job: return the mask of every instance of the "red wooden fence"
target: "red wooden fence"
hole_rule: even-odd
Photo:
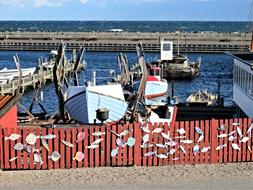
[[[106,166],[129,166],[133,165],[142,166],[154,166],[163,165],[186,164],[219,163],[238,162],[253,161],[253,138],[248,130],[251,125],[252,119],[247,119],[214,120],[203,120],[176,122],[173,128],[165,124],[147,124],[150,133],[146,133],[141,127],[146,127],[138,123],[126,125],[100,126],[85,128],[78,128],[42,129],[39,128],[35,129],[31,128],[27,129],[0,129],[0,153],[1,169],[5,170],[16,169],[46,169],[69,168],[95,167]],[[14,147],[17,143],[27,145],[26,137],[30,134],[34,134],[37,136],[35,144],[31,146],[35,151],[21,150],[15,150]],[[42,144],[41,138],[46,135],[55,135],[55,138],[50,139],[44,138],[48,146],[48,150]],[[22,136],[16,140],[4,140],[12,134],[19,134]],[[58,152],[61,157],[57,160],[53,161],[51,155],[54,152]],[[82,160],[74,159],[77,152],[85,154]],[[91,144],[98,139],[102,139],[102,141],[97,143],[98,147],[88,148]],[[36,162],[34,154],[41,155],[42,162]],[[129,137],[133,137],[135,141],[133,146],[129,146],[131,138]],[[84,138],[78,141],[78,137],[81,133],[85,134]],[[146,135],[148,142],[143,145],[143,137]],[[102,136],[94,136],[95,133],[101,132]],[[62,140],[71,143],[70,145],[63,144]],[[159,132],[157,128],[161,128],[164,130]],[[128,133],[120,135],[124,131]],[[129,139],[129,145],[125,144]],[[224,125],[225,129],[220,129]],[[152,131],[156,129],[157,133]],[[115,152],[115,156],[111,155]]]

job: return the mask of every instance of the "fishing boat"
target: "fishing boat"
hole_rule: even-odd
[[[17,69],[10,69],[4,68],[0,70],[0,77],[7,77],[12,75],[15,78],[19,77],[19,70]],[[22,77],[32,76],[35,72],[36,71],[36,67],[30,67],[32,68],[27,68],[21,69],[22,75]]]
[[[47,58],[43,60],[42,58],[42,64],[43,68],[47,69],[51,69],[53,68],[55,63],[56,57],[58,54],[57,50],[51,50],[50,53],[49,52]]]
[[[192,94],[186,99],[186,103],[190,105],[195,105],[195,106],[199,105],[206,106],[216,106],[218,103],[218,96],[217,94],[213,94],[207,91],[207,89],[203,90],[199,90],[198,92]]]
[[[154,65],[155,65],[161,68],[163,72],[163,78],[170,80],[173,79],[192,79],[199,75],[200,69],[201,61],[200,57],[196,62],[192,62],[184,55],[180,55],[178,50],[178,54],[176,55],[173,54],[173,42],[171,41],[167,41],[162,39],[161,42],[161,46],[160,59],[154,61],[149,64]]]

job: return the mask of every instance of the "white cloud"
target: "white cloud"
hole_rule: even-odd
[[[88,3],[88,0],[80,0],[81,3],[84,4]]]
[[[64,1],[65,0],[34,0],[35,7],[41,7],[45,6],[52,7],[59,7],[63,5]]]

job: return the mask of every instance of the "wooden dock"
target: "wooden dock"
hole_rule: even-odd
[[[67,50],[78,49],[81,45],[85,47],[87,51],[136,51],[136,44],[140,41],[142,41],[144,50],[146,52],[160,52],[160,39],[163,38],[173,41],[175,50],[179,47],[180,52],[212,52],[243,51],[248,51],[251,39],[251,33],[240,33],[236,32],[230,33],[203,32],[193,33],[187,33],[183,32],[177,33],[160,33],[156,32],[152,33],[128,32],[122,32],[118,33],[112,32],[0,32],[0,50],[13,50],[17,51],[22,50],[29,50],[48,51],[57,48],[62,40],[67,44]]]
[[[37,83],[41,82],[44,84],[47,82],[51,81],[52,83],[53,79],[53,68],[49,69],[47,69],[43,71],[43,76],[41,79],[41,74],[39,68],[34,75],[25,77],[26,78],[22,78],[21,83],[21,87],[23,93],[26,89],[31,88],[35,89]],[[18,80],[13,80],[4,85],[0,86],[0,95],[8,94],[12,94],[13,95],[18,87]],[[70,74],[73,69],[73,63],[69,63],[65,69],[65,73],[66,75]],[[84,69],[82,65],[78,68],[79,70]],[[42,79],[44,81],[39,81]]]

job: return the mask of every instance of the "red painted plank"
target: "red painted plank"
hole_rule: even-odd
[[[248,141],[246,144],[247,152],[246,161],[252,161],[251,153],[250,150],[252,150],[252,140],[249,140]],[[251,124],[251,119],[248,118],[247,121],[247,129],[246,132],[248,130]],[[250,137],[250,138],[251,139],[253,138],[249,136],[251,135],[249,133],[248,132],[247,136]]]
[[[148,148],[141,148],[140,146],[140,150],[141,154],[140,152],[141,158],[141,166],[147,166],[148,164],[148,157],[144,156],[144,153],[145,155],[148,151]],[[140,134],[141,134],[139,138],[141,138],[141,145],[143,145],[143,141],[142,137],[146,135],[148,133],[146,133],[142,130],[140,130]],[[149,141],[145,144],[150,144],[148,143],[152,141],[152,136],[150,133],[149,137]],[[142,127],[145,127],[153,124],[150,123],[146,123],[142,125],[144,126]]]
[[[83,141],[84,144],[83,148],[84,158],[84,167],[88,167],[89,165],[89,152],[87,148],[86,148],[88,145],[89,136],[88,135],[88,128],[84,128],[85,137]]]
[[[111,138],[111,148],[112,146],[111,150],[112,150],[116,149],[117,145],[116,147],[116,135],[114,134],[110,134],[112,135]],[[114,156],[116,157],[111,158],[112,162],[111,165],[113,166],[117,166],[117,159],[118,155]],[[116,125],[113,125],[112,127],[112,131],[114,132],[118,132],[116,130]],[[120,151],[118,148],[118,153],[119,155]]]
[[[211,133],[210,128],[210,122],[209,120],[205,120],[205,127],[204,132],[203,130],[205,136],[204,137],[204,145],[202,146],[206,147],[209,147],[210,145],[210,137],[209,139],[210,135],[210,131]],[[204,154],[204,163],[209,164],[207,163],[211,163],[210,158],[210,150],[205,153]],[[202,148],[204,147],[200,147]]]
[[[154,123],[153,125],[153,129],[150,133],[150,137],[151,136],[153,137],[154,149],[154,153],[155,151],[158,156],[161,152],[160,149],[161,148],[159,148],[155,145],[158,144],[158,135],[157,133],[153,133],[152,135],[152,131],[159,127],[157,123]],[[159,160],[156,155],[154,155],[153,166],[158,166]],[[151,142],[152,141],[148,142],[151,143]]]
[[[85,141],[81,140],[83,141],[79,141],[76,143],[74,144],[77,144],[77,152],[82,152],[83,154],[83,150],[82,149],[84,145],[83,142]],[[83,161],[79,161],[77,164],[78,169],[79,168],[82,168],[83,166]],[[79,127],[78,129],[77,127],[77,134],[82,133],[83,132],[83,128]]]
[[[127,147],[128,151],[128,166],[130,166],[134,164],[134,150],[133,152],[134,148],[136,145],[133,147]],[[130,134],[128,135],[132,137],[135,138],[134,133],[134,128],[133,124],[129,124],[128,129],[129,127]]]
[[[88,149],[89,153],[89,167],[94,167],[94,155],[95,157],[94,150],[92,149]],[[94,137],[92,136],[92,132],[93,133],[95,132],[94,127],[90,127],[89,130],[89,135],[88,133],[89,137],[88,135],[89,139],[89,142],[88,146],[90,146],[94,141]]]
[[[43,145],[42,148],[42,158],[43,164],[42,165],[42,169],[47,169],[48,167],[48,159],[49,153],[45,147]],[[47,129],[45,128],[43,128],[41,134],[43,136],[47,135]],[[47,142],[47,141],[45,138],[44,140]]]
[[[126,153],[128,153],[127,149],[128,151],[128,146],[125,146],[121,149],[123,149],[123,166],[127,166],[128,164],[128,154]],[[124,136],[123,139],[124,142],[127,142],[127,140],[130,136],[130,134],[133,134],[130,130],[126,124],[124,126],[124,130],[128,130],[129,132],[129,134]]]
[[[151,123],[148,123],[148,127],[150,132],[149,135],[149,141],[146,143],[150,145],[151,144],[153,144],[153,147],[148,148],[147,152],[153,152],[157,151],[157,147],[156,146],[153,142],[154,142],[154,138],[153,137],[152,132],[154,129],[155,125]],[[152,166],[156,165],[154,163],[154,161],[155,163],[154,158],[157,159],[156,155],[151,155],[153,156],[149,156],[148,159],[148,166]],[[142,135],[141,140],[143,145],[143,141],[142,139],[144,135],[148,134],[147,133],[143,133],[143,136]],[[142,156],[144,156],[143,154]]]
[[[100,155],[101,153],[100,157],[101,157],[100,163],[102,167],[105,166],[106,150],[107,135],[106,132],[106,126],[102,126],[101,129],[101,133],[105,133],[105,135],[101,135],[103,136],[99,137],[104,139],[101,143],[101,148]]]
[[[55,135],[57,136],[53,139],[54,148],[54,151],[59,152],[59,142],[60,144],[59,132],[57,128],[54,128],[53,133]],[[54,162],[53,164],[53,168],[56,169],[58,169],[60,164],[60,160],[62,159],[61,157],[59,160]]]
[[[177,144],[178,145],[180,141],[180,139],[178,137],[180,137],[181,135],[176,131],[179,130],[181,127],[184,128],[184,126],[182,126],[182,122],[175,122],[174,127],[174,137],[176,137],[178,138],[175,138],[173,139]],[[172,156],[173,161],[174,165],[178,165],[179,163],[179,159],[178,161],[179,157],[179,153],[178,146],[174,146],[176,147],[171,147],[172,149],[176,149],[176,151]]]
[[[28,153],[25,151],[23,151],[23,161],[22,159],[23,165],[23,169],[28,169],[29,167],[29,162],[30,162],[28,158]],[[27,145],[26,140],[25,140],[28,134],[28,130],[29,129],[25,128],[23,130],[22,142],[23,140],[23,145]]]
[[[136,166],[140,166],[141,164],[141,146],[140,148],[141,142],[141,137],[140,139],[141,134],[140,123],[134,123],[134,137],[136,141],[134,148],[134,162]]]
[[[9,155],[10,145],[10,141],[12,140],[4,140],[4,161],[3,159],[4,165],[4,169],[10,169],[10,164],[9,160],[11,159]],[[9,128],[4,128],[4,138],[7,137],[9,137],[11,135],[10,130]]]
[[[228,151],[229,147],[228,146],[232,146],[230,144],[232,143],[227,139],[230,137],[226,137],[225,139],[224,137],[224,144],[228,144],[227,145],[225,148],[224,146],[223,152],[223,156],[222,161],[223,163],[227,163],[228,161]],[[228,125],[228,120],[226,119],[222,121],[221,121],[224,126],[226,126],[224,133],[224,134],[228,134],[231,132],[229,132],[231,129],[231,127],[228,127],[229,123]]]
[[[211,148],[210,152],[211,156],[211,163],[218,163],[218,154],[216,148],[218,145],[218,141],[217,137],[218,133],[218,121],[214,119],[212,119],[211,122],[211,127],[210,125],[211,131],[210,129],[211,134],[210,145],[211,143]]]
[[[51,156],[51,154],[52,154],[54,150],[53,149],[53,139],[48,139],[47,141],[50,152],[49,151],[49,156]],[[48,159],[48,167],[46,168],[50,169],[53,169],[53,162],[51,158],[50,157],[46,158]],[[53,129],[51,128],[49,128],[46,135],[54,134],[53,133]]]
[[[190,162],[190,157],[189,159],[190,152],[189,145],[180,143],[180,144],[185,150],[187,154],[183,153],[183,152],[179,146],[180,151],[184,156],[184,163],[187,164]],[[184,139],[189,139],[190,135],[190,123],[189,121],[185,121],[184,123],[185,127],[185,132],[186,132],[185,134],[186,138]]]
[[[164,122],[164,131],[162,131],[166,134],[168,134],[169,128],[167,121],[165,124]],[[167,139],[163,138],[163,144],[167,143],[169,141]],[[164,165],[168,165],[168,159],[164,159]],[[168,152],[167,150],[166,154]]]
[[[199,124],[199,120],[195,120],[194,123],[194,131],[193,135],[194,134],[193,138],[194,144],[193,142],[193,147],[196,145],[199,145],[199,143],[197,142],[200,135],[200,134],[197,133],[195,127],[199,127],[200,128]],[[199,164],[200,162],[200,155],[199,153],[195,154],[193,153],[194,157],[194,164]],[[190,150],[193,152],[193,148]]]
[[[61,140],[65,140],[66,142],[65,135],[65,130],[64,128],[60,128],[59,131],[59,141],[60,139],[59,146],[60,146],[59,151],[61,152],[59,152],[61,156],[60,163],[60,168],[63,169],[65,168],[65,155],[66,157],[65,152],[65,146],[61,141]]]
[[[199,163],[202,164],[204,163],[204,160],[205,156],[204,158],[205,154],[200,152],[202,151],[201,150],[204,146],[204,139],[198,143],[200,148],[199,159]],[[199,123],[199,127],[204,134],[203,133],[205,139],[205,120],[202,120],[197,123]],[[201,135],[198,134],[198,136],[197,134],[198,138],[197,140],[199,140],[199,139]]]
[[[13,148],[17,141],[10,141],[10,150],[9,148],[10,154],[10,158],[13,158],[17,156],[16,153],[15,149]],[[11,169],[17,169],[16,162],[16,160],[15,160],[11,162],[10,161],[10,165]],[[10,128],[10,134],[16,133],[17,135],[17,130],[13,128]]]
[[[248,142],[244,143],[240,143],[243,145],[241,145],[242,151],[241,149],[242,155],[241,157],[243,162],[245,162],[247,159],[247,151],[248,153],[247,148],[247,146]],[[242,124],[242,131],[243,137],[245,137],[248,135],[246,134],[247,128],[247,118],[243,118],[245,119],[240,119],[240,121]]]
[[[76,128],[72,128],[71,131],[71,143],[74,145],[71,149],[71,156],[70,158],[72,162],[71,167],[72,168],[74,168],[75,169],[77,165],[77,160],[75,159],[74,158],[76,154],[77,150],[76,152],[77,147],[77,143],[80,143],[78,142],[77,141],[77,130]]]
[[[232,162],[237,162],[238,161],[238,157],[237,150],[234,150],[232,147],[232,153],[233,151],[232,155],[233,153],[233,158]],[[237,135],[234,137],[237,137],[234,141],[235,144],[238,144],[238,139],[240,139],[240,138],[237,131],[237,127],[235,127],[237,126],[233,127],[236,132],[235,134]],[[235,119],[231,120],[233,122],[229,124],[231,125],[229,126],[232,126],[232,123],[238,122],[236,121],[238,120]]]
[[[118,155],[116,156],[116,160],[117,166],[122,166],[122,155],[123,149],[122,151],[123,148],[122,147],[118,147]],[[121,125],[117,125],[116,128],[116,133],[119,134],[124,131],[123,126]],[[116,139],[118,138],[120,137],[116,137]],[[116,141],[115,139],[115,143],[116,145]],[[121,139],[123,138],[122,136]]]
[[[4,169],[4,163],[3,165],[4,161],[4,148],[3,143],[4,145],[4,139],[3,128],[0,128],[0,159],[1,169]]]
[[[171,126],[169,127],[170,133],[170,139],[175,140],[174,138],[176,133],[175,130],[175,122],[173,127]],[[173,156],[171,155],[168,156],[169,162],[169,164],[172,165],[173,163]],[[168,151],[172,148],[174,147],[169,147]],[[177,121],[176,123],[178,123]]]
[[[228,161],[229,163],[233,162],[233,149],[231,144],[233,143],[231,142],[230,142],[226,145],[228,145],[228,149],[227,147],[228,153]],[[232,127],[231,125],[233,122],[233,120],[231,119],[226,122],[228,122],[227,126],[229,129],[229,133],[230,133],[235,130],[236,132],[236,128]],[[237,134],[236,136],[237,133],[234,133],[233,136],[237,138]]]
[[[193,141],[195,140],[195,134],[194,136],[195,130],[195,123],[194,121],[190,121],[189,135],[189,139]],[[191,143],[189,146],[190,163],[191,164],[195,164],[195,160],[193,152],[194,143]]]
[[[222,148],[222,149],[218,151],[218,162],[221,163],[223,162],[223,155],[224,157],[223,152],[226,147]],[[219,145],[225,145],[226,143],[225,139],[224,141],[225,138],[220,138],[216,137],[218,138]],[[225,131],[218,130],[218,134],[221,135],[221,134],[225,134]],[[218,122],[218,126],[219,128],[221,124],[224,124],[219,122],[224,122],[221,120],[216,121]]]
[[[99,148],[96,148],[95,151],[95,167],[99,167],[100,163],[100,156],[101,144],[102,142],[98,144],[99,146]],[[95,132],[100,132],[100,126],[96,126],[95,128]],[[95,137],[94,140],[95,142],[96,139],[100,139],[102,137]]]
[[[36,136],[40,136],[39,137],[36,142],[35,145],[35,149],[39,150],[40,151],[36,153],[40,155],[42,154],[42,149],[40,139],[41,133],[41,129],[40,128],[36,128],[35,130]],[[38,170],[42,168],[42,167],[41,163],[36,163],[36,168],[35,166],[36,170]]]
[[[35,169],[34,158],[34,154],[32,149],[32,153],[28,154],[28,158],[30,162],[29,163],[29,169]],[[35,134],[36,136],[34,128],[29,128],[29,132],[28,135],[31,134]],[[29,145],[32,146],[34,149],[34,145]]]

